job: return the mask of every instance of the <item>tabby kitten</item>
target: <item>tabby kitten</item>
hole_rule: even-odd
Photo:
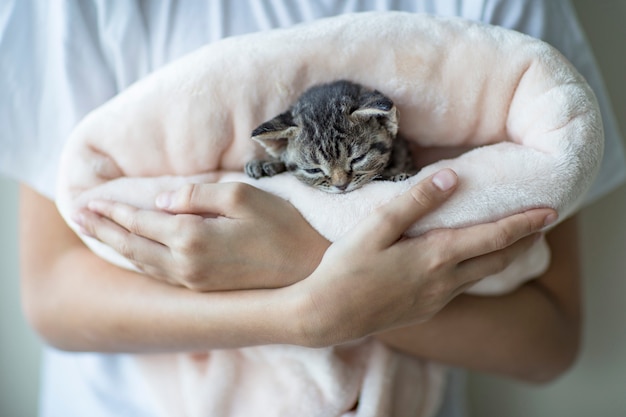
[[[252,132],[252,138],[263,146],[270,158],[250,161],[245,165],[245,173],[252,178],[272,176],[285,171],[292,172],[299,180],[323,191],[334,193],[342,193],[354,190],[373,180],[401,181],[412,175],[415,171],[407,143],[396,136],[398,128],[397,111],[392,101],[381,93],[348,81],[337,81],[332,83],[315,86],[306,91],[289,110],[262,124]]]

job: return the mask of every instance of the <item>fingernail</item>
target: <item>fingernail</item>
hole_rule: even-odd
[[[156,207],[161,209],[165,209],[170,207],[172,202],[172,192],[164,192],[159,194],[156,198],[155,203]]]
[[[92,233],[87,229],[86,228],[86,220],[84,214],[80,213],[76,213],[72,218],[72,220],[76,223],[77,227],[79,233],[85,235],[85,236],[94,237]]]
[[[85,223],[84,215],[81,213],[76,213],[71,217],[72,221],[76,223],[79,226],[83,227]]]
[[[95,235],[94,235],[87,229],[85,227],[79,226],[78,230],[80,234],[84,235],[85,236],[95,238]]]
[[[554,223],[558,219],[558,215],[554,213],[550,213],[549,216],[548,214],[544,220],[544,227],[548,226]]]
[[[453,171],[448,169],[444,169],[435,174],[432,179],[433,184],[442,191],[446,191],[450,189],[455,185],[457,181],[457,177]]]
[[[94,212],[100,212],[103,206],[104,202],[96,200],[94,200],[88,202],[87,207],[90,210]]]

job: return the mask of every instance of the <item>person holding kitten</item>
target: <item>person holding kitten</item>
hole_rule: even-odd
[[[549,381],[564,372],[577,357],[580,327],[580,298],[576,219],[567,220],[547,235],[553,252],[552,266],[542,277],[506,296],[487,299],[460,294],[467,286],[501,269],[533,243],[538,231],[555,219],[553,210],[536,209],[495,222],[456,230],[444,230],[411,239],[399,239],[408,226],[446,200],[463,180],[447,169],[437,173],[376,212],[345,237],[331,245],[305,222],[296,210],[285,201],[244,184],[203,184],[159,196],[159,215],[114,204],[100,205],[81,219],[82,226],[94,236],[127,254],[147,275],[119,269],[92,254],[63,222],[52,202],[57,157],[65,138],[83,115],[152,70],[204,44],[226,36],[288,25],[344,12],[364,11],[371,7],[354,2],[335,12],[318,3],[271,1],[267,3],[228,1],[200,3],[136,2],[102,3],[66,1],[62,7],[16,3],[1,33],[17,21],[32,22],[46,15],[48,25],[41,39],[26,24],[17,29],[20,39],[7,47],[9,36],[0,37],[0,46],[19,56],[14,69],[23,64],[32,71],[32,89],[23,94],[12,84],[4,100],[15,99],[15,111],[5,120],[2,146],[10,151],[2,162],[2,172],[21,180],[21,239],[24,308],[35,328],[50,346],[45,353],[41,416],[153,416],[152,400],[137,379],[127,354],[176,352],[284,343],[315,347],[333,345],[373,334],[393,348],[454,366],[501,374],[532,382]],[[540,37],[548,27],[564,27],[551,33],[550,41],[566,53],[578,53],[577,62],[599,96],[605,115],[610,114],[590,54],[568,2],[525,2],[519,17],[520,2],[473,2],[460,7],[457,1],[396,2],[400,10],[457,15],[511,27]],[[624,180],[623,158],[614,122],[608,115],[605,124],[610,151],[590,197],[596,200]],[[456,373],[439,417],[465,416],[461,398],[452,395],[463,383]],[[43,83],[41,50],[48,50],[46,68],[55,75],[54,83]],[[197,213],[220,213],[220,222],[200,222]],[[400,302],[410,291],[418,302],[409,307]],[[32,108],[36,109],[40,126],[33,127]],[[155,253],[155,241],[168,257]],[[225,286],[244,291],[217,292]],[[259,279],[268,288],[257,291]],[[575,38],[576,46],[564,42]]]

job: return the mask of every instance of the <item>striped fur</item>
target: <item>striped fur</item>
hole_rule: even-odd
[[[268,158],[249,161],[244,168],[248,176],[255,178],[271,176],[288,170],[303,182],[326,192],[337,193],[349,192],[373,180],[403,180],[415,173],[407,143],[397,137],[398,122],[396,108],[391,100],[379,92],[348,81],[338,81],[313,87],[306,91],[290,109],[256,128],[251,136],[265,148]]]

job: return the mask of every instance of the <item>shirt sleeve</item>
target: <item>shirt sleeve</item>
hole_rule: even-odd
[[[2,71],[5,75],[0,78],[0,124],[3,128],[0,132],[0,141],[2,148],[0,155],[0,173],[28,184],[50,198],[54,196],[59,157],[65,141],[73,128],[84,115],[111,97],[116,93],[115,79],[108,66],[99,41],[97,14],[92,2],[74,0],[50,2],[45,0],[37,1],[7,0],[0,7],[0,55],[2,59]]]
[[[555,0],[551,1],[535,0],[519,1],[489,0],[484,2],[481,20],[506,27],[542,39],[556,48],[570,61],[585,78],[595,93],[602,115],[605,138],[605,148],[601,168],[583,203],[587,205],[601,198],[626,181],[626,160],[624,154],[624,146],[602,77],[592,51],[576,15],[574,8],[568,0]]]

